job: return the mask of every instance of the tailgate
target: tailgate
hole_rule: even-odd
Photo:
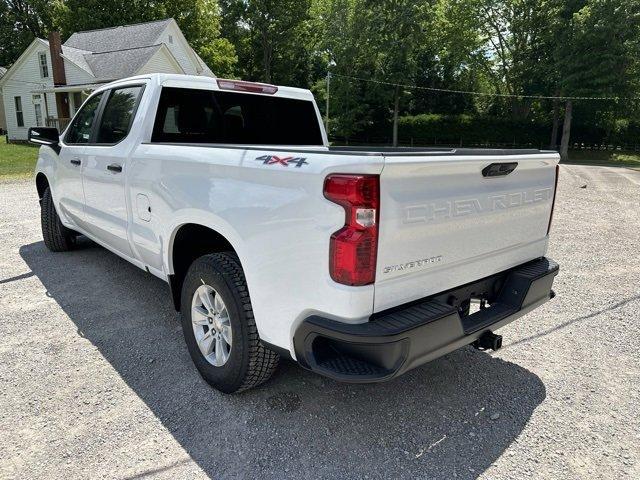
[[[481,279],[544,255],[547,247],[547,233],[555,190],[556,166],[559,160],[558,155],[541,153],[524,155],[386,155],[380,182],[381,205],[380,209],[379,238],[374,311],[379,311]],[[501,169],[499,164],[518,163],[511,173],[493,175]]]

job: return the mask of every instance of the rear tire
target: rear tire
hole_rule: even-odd
[[[268,380],[278,365],[279,355],[263,345],[259,338],[243,270],[235,254],[226,252],[206,255],[195,260],[186,274],[181,294],[182,327],[187,346],[193,361],[203,378],[213,387],[225,393],[240,392],[259,385]],[[223,353],[216,355],[219,347]]]
[[[44,242],[47,248],[53,252],[61,252],[71,250],[75,244],[76,233],[63,225],[55,209],[50,189],[48,186],[43,195],[41,203],[41,226]]]

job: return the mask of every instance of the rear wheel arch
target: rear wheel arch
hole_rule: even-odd
[[[215,229],[198,223],[184,223],[175,229],[169,248],[169,265],[170,269],[169,282],[175,309],[180,312],[182,286],[187,272],[192,263],[201,256],[214,253],[227,252],[239,254],[229,240]]]

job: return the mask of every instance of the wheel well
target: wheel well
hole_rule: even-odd
[[[41,172],[37,174],[36,179],[36,187],[39,199],[42,200],[45,191],[48,186],[49,188],[49,183],[47,178],[46,175]]]
[[[175,308],[180,312],[181,291],[185,276],[191,264],[198,258],[207,254],[228,251],[236,252],[225,237],[212,229],[198,224],[185,224],[179,228],[175,235],[172,250],[173,275],[168,276]]]

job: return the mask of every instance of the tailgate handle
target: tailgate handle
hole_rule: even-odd
[[[511,162],[507,163],[493,163],[489,165],[482,170],[483,177],[488,177],[505,176],[511,173],[515,170],[518,165],[518,162]]]

